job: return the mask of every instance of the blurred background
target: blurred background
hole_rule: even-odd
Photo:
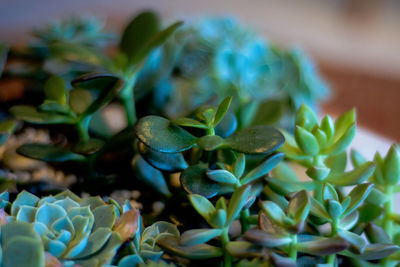
[[[323,104],[323,111],[336,115],[355,106],[357,109],[358,121],[361,126],[355,145],[363,153],[370,154],[375,150],[386,152],[391,142],[400,140],[400,106],[397,102],[400,98],[400,1],[396,0],[301,0],[293,1],[271,0],[232,1],[212,0],[195,1],[175,0],[155,0],[151,1],[139,0],[73,0],[65,1],[43,0],[0,0],[0,42],[23,46],[31,39],[31,29],[47,22],[75,15],[95,15],[107,20],[106,28],[114,32],[121,32],[122,28],[136,13],[145,9],[154,9],[168,22],[178,19],[186,21],[195,21],[206,15],[230,15],[235,17],[243,24],[252,28],[271,42],[287,47],[297,46],[303,48],[316,63],[322,76],[331,87],[333,94],[329,101]],[[0,95],[5,93],[6,88],[0,88]]]

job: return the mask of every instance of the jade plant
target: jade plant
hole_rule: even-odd
[[[355,150],[351,152],[352,167],[347,166],[348,150],[356,133],[356,114],[354,108],[333,120],[328,114],[320,121],[315,111],[318,102],[328,91],[307,57],[297,51],[287,51],[265,43],[261,38],[231,20],[206,20],[198,25],[181,27],[181,21],[163,29],[159,17],[150,10],[136,15],[127,26],[114,53],[106,53],[107,37],[99,23],[91,20],[87,23],[76,19],[54,24],[35,33],[40,41],[24,52],[0,45],[0,69],[5,79],[23,79],[25,85],[34,89],[34,97],[1,106],[0,137],[0,160],[4,147],[18,139],[24,129],[46,129],[47,143],[13,143],[19,156],[46,162],[41,165],[76,175],[76,182],[70,188],[34,186],[32,180],[22,184],[3,177],[3,172],[14,171],[14,176],[25,175],[0,161],[1,188],[10,189],[0,194],[1,266],[30,266],[34,267],[85,266],[220,266],[398,266],[400,259],[400,217],[395,211],[395,197],[400,187],[400,148],[394,144],[384,158],[379,153],[369,162]],[[126,123],[117,129],[109,130],[105,114],[116,106],[125,113]],[[24,54],[37,66],[33,72],[15,73],[15,61]],[[132,190],[136,190],[134,199],[120,199]]]

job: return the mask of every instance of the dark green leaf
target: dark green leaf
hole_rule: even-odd
[[[232,167],[233,174],[238,178],[240,178],[242,176],[245,169],[246,161],[245,156],[243,153],[239,155],[233,164]]]
[[[182,257],[192,259],[205,259],[219,257],[223,255],[222,249],[220,248],[205,244],[202,244],[194,246],[180,246],[178,237],[171,236],[167,236],[157,241],[157,245],[158,245],[162,248],[169,253]]]
[[[210,198],[214,196],[219,192],[220,188],[219,184],[212,181],[207,177],[207,164],[199,163],[201,164],[193,165],[186,169],[181,173],[180,180],[183,187],[186,192],[193,194],[198,194],[203,196],[207,198]]]
[[[201,216],[211,225],[210,223],[212,219],[212,215],[215,214],[216,210],[215,208],[209,200],[201,195],[195,194],[191,194],[188,196],[192,205]]]
[[[181,171],[189,167],[181,153],[162,153],[152,149],[147,146],[139,141],[138,144],[138,149],[144,159],[154,167],[161,170],[171,172],[176,172]]]
[[[155,150],[160,152],[169,153],[175,153],[184,151],[190,149],[196,142],[196,137],[195,137],[183,129],[170,123],[170,121],[164,118],[156,116],[146,116],[139,120],[135,128],[135,133],[138,139],[146,145]]]
[[[240,185],[239,181],[233,174],[226,170],[210,170],[208,171],[207,172],[207,176],[212,180],[216,182],[222,183],[226,183],[234,185],[236,184]]]
[[[64,106],[54,101],[49,101],[47,100],[37,108],[39,112],[52,113],[54,114],[57,113],[61,115],[69,115],[71,111],[68,106]]]
[[[88,90],[78,89],[74,89],[70,91],[69,96],[69,105],[74,112],[78,115],[82,114],[91,104],[93,100],[93,96],[92,95]]]
[[[365,233],[368,239],[371,243],[388,243],[386,244],[392,243],[391,239],[388,235],[383,228],[377,225],[369,222],[365,228]]]
[[[257,257],[262,256],[262,252],[260,248],[260,247],[255,245],[250,242],[244,241],[232,241],[228,243],[226,248],[230,254],[236,257],[242,258],[243,257]]]
[[[281,101],[277,100],[269,100],[259,105],[256,113],[251,123],[251,125],[255,126],[256,125],[270,125],[276,122],[280,119],[283,114],[284,110],[284,105]]]
[[[355,253],[359,254],[363,253],[364,250],[367,244],[364,238],[352,232],[346,231],[340,231],[339,230],[338,235],[349,243],[349,250]]]
[[[147,184],[155,189],[159,192],[165,195],[169,195],[171,194],[168,188],[168,186],[164,178],[163,174],[145,161],[140,155],[136,155],[133,159],[132,161],[132,165],[135,172],[136,177],[143,182]]]
[[[359,221],[365,223],[371,222],[378,218],[382,213],[383,212],[383,208],[378,205],[368,203],[364,203],[359,209]],[[367,199],[371,196],[373,190],[372,190],[368,198]]]
[[[221,121],[227,112],[231,103],[232,99],[232,97],[230,96],[224,99],[218,107],[218,108],[214,116],[212,123],[214,127],[215,128]]]
[[[364,184],[357,185],[356,187],[352,189],[349,195],[351,201],[350,202],[349,207],[345,210],[344,214],[348,214],[355,210],[357,207],[361,205],[371,191],[373,187],[373,184],[368,183],[364,183]]]
[[[257,179],[265,175],[269,172],[282,161],[284,157],[284,153],[276,153],[276,154],[269,156],[265,161],[245,175],[242,179],[241,177],[241,182],[242,184],[246,184],[250,183],[256,179]]]
[[[251,186],[249,185],[245,185],[235,190],[229,202],[227,209],[227,217],[226,226],[229,226],[232,222],[233,220],[237,218],[237,217],[241,211],[251,193]]]
[[[288,207],[286,211],[287,216],[288,216],[294,219],[296,223],[299,223],[305,221],[307,217],[310,210],[310,200],[308,195],[306,191],[302,189],[302,191],[296,193],[290,201]]]
[[[10,109],[10,113],[11,113],[18,119],[29,122],[29,123],[40,124],[71,124],[75,123],[75,120],[67,116],[59,114],[54,113],[42,112],[38,112],[35,107],[31,106],[26,106],[18,105],[20,106],[15,106]]]
[[[283,135],[279,131],[274,128],[267,126],[253,126],[255,127],[248,128],[235,133],[225,139],[225,143],[229,146],[234,150],[242,153],[249,154],[267,154],[271,153],[280,147],[285,142]]]
[[[388,185],[396,185],[400,180],[400,150],[398,144],[393,144],[395,145],[392,145],[386,157],[385,158],[383,168],[383,174],[385,182]]]
[[[120,50],[124,52],[128,57],[130,62],[147,44],[151,38],[159,32],[160,28],[160,21],[158,15],[150,11],[146,11],[141,13],[134,17],[132,21],[127,25],[122,35],[120,43]]]
[[[208,242],[210,240],[222,234],[222,229],[192,229],[194,230],[189,230],[181,234],[180,244],[184,246],[192,246],[197,245]]]
[[[85,141],[82,141],[78,143],[73,147],[73,151],[76,153],[80,154],[89,155],[93,154],[97,152],[103,147],[104,143],[104,141],[99,139],[93,138],[90,139]]]
[[[197,145],[198,143],[199,147],[207,151],[212,151],[216,149],[222,148],[224,145],[224,139],[216,135],[207,135],[202,137],[197,140]]]
[[[85,157],[79,154],[74,153],[64,148],[53,146],[54,145],[32,143],[34,144],[25,144],[21,146],[16,151],[23,156],[48,162],[55,162],[76,161],[85,161],[86,159]]]
[[[64,80],[61,77],[53,75],[48,79],[44,85],[44,91],[46,98],[47,99],[55,101],[59,104],[63,106],[66,105],[66,101],[67,97],[66,98],[65,84]]]

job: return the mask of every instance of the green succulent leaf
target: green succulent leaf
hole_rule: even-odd
[[[268,157],[265,161],[255,168],[253,169],[242,178],[241,177],[241,182],[242,184],[246,184],[250,183],[256,179],[257,179],[265,175],[278,165],[283,159],[285,154],[281,153],[277,153]]]
[[[368,239],[371,243],[384,243],[388,244],[392,243],[391,239],[388,235],[383,228],[373,223],[368,223],[366,227],[365,226],[365,231],[364,231]]]
[[[20,237],[15,237],[6,243],[3,249],[3,255],[2,266],[7,267],[21,266],[32,267],[39,267],[44,266],[44,256],[43,245],[41,241],[30,238],[29,237],[19,236]],[[16,258],[15,255],[19,255]]]
[[[318,120],[316,115],[315,114],[307,105],[304,104],[303,103],[297,111],[295,119],[295,124],[298,125],[307,130],[310,131],[318,124]]]
[[[46,144],[31,143],[33,144],[25,144],[21,146],[17,149],[17,152],[22,155],[30,158],[44,161],[49,162],[56,162],[77,161],[85,161],[86,159],[85,157],[79,154],[74,153],[64,148]]]
[[[344,113],[336,119],[335,123],[334,142],[337,142],[341,137],[345,135],[346,132],[350,129],[352,124],[355,124],[356,120],[356,114],[355,109],[352,109]]]
[[[74,89],[70,91],[69,96],[69,105],[74,112],[78,115],[82,114],[91,104],[93,101],[93,97],[91,93],[87,90],[81,89]]]
[[[356,124],[354,123],[349,126],[349,127],[338,140],[336,140],[334,144],[327,149],[322,151],[322,153],[330,155],[335,155],[339,153],[341,153],[346,150],[346,148],[350,145],[356,134]]]
[[[173,123],[179,126],[188,127],[204,129],[208,129],[208,126],[194,119],[188,118],[180,118],[172,120],[172,124]]]
[[[305,242],[300,242],[297,247],[299,252],[307,253],[312,255],[325,256],[335,254],[340,252],[348,248],[349,245],[348,245],[347,241],[339,237],[333,238],[316,237],[314,240]]]
[[[210,201],[206,198],[200,195],[195,194],[191,194],[188,196],[192,205],[195,209],[209,224],[214,226],[210,223],[212,219],[212,215],[215,214],[216,210],[215,208]]]
[[[146,161],[154,167],[160,170],[171,172],[175,172],[184,170],[189,167],[181,153],[162,153],[152,149],[143,143],[139,141],[138,144],[138,149],[141,154]]]
[[[230,136],[225,139],[225,143],[234,150],[241,153],[250,154],[270,154],[281,146],[285,142],[283,135],[279,131],[274,128],[267,126],[254,126],[249,128],[239,131]]]
[[[359,209],[359,221],[365,223],[371,222],[378,218],[382,213],[383,212],[383,208],[379,205],[377,205],[369,203],[364,203]],[[366,202],[368,202],[368,198],[372,196],[371,195],[374,190],[375,189],[373,189],[367,199]]]
[[[357,151],[353,149],[351,151],[351,160],[354,167],[358,167],[367,162],[367,160]]]
[[[325,180],[326,181],[335,185],[342,186],[356,185],[365,181],[374,173],[375,168],[375,164],[372,162],[367,162],[362,165],[358,167],[351,171],[343,173],[339,173],[333,174],[328,176]]]
[[[261,207],[261,208],[273,222],[279,225],[283,225],[283,224],[285,220],[286,216],[283,210],[275,203],[271,201],[264,201],[260,203]]]
[[[210,170],[208,171],[207,172],[207,176],[212,180],[216,182],[222,183],[226,183],[234,185],[238,184],[239,186],[240,184],[240,183],[238,179],[230,172],[226,170]]]
[[[350,257],[362,260],[374,260],[381,259],[385,258],[398,251],[399,251],[399,247],[393,244],[383,244],[377,243],[379,244],[368,244],[365,248],[362,254],[358,255],[353,253],[349,251],[342,251],[338,253],[340,254],[349,257]]]
[[[242,177],[243,174],[246,166],[246,159],[244,154],[242,152],[236,159],[232,166],[232,170],[234,175],[238,178]]]
[[[203,149],[207,151],[211,151],[222,148],[224,145],[224,139],[219,136],[215,135],[207,135],[199,138],[197,141],[198,146]]]
[[[313,198],[311,198],[311,207],[310,212],[314,215],[318,217],[323,219],[330,220],[330,216],[323,205],[320,202]]]
[[[320,150],[318,142],[314,135],[305,129],[297,125],[295,131],[294,135],[297,143],[301,150],[306,154],[312,156],[318,154],[319,150]]]
[[[353,252],[358,254],[362,254],[367,244],[365,239],[362,237],[352,232],[348,231],[339,231],[338,236],[342,238],[348,242],[349,244],[349,250]]]
[[[46,98],[47,99],[55,101],[59,104],[63,106],[66,105],[66,99],[67,101],[65,83],[63,79],[61,77],[53,75],[48,79],[44,85],[44,91]]]
[[[215,115],[212,122],[214,128],[219,124],[227,112],[232,101],[232,97],[230,96],[224,99],[218,107],[216,111]]]
[[[261,230],[253,229],[251,229],[246,232],[244,236],[245,239],[257,245],[271,248],[283,246],[291,243],[292,239],[288,235],[267,233]]]
[[[170,123],[170,121],[164,118],[156,116],[146,116],[139,120],[135,128],[135,133],[138,139],[146,145],[155,150],[160,152],[167,153],[176,153],[184,151],[190,149],[196,142],[196,137],[195,137],[183,129]]]
[[[383,174],[385,182],[388,185],[396,185],[400,180],[400,149],[398,145],[394,144],[395,145],[392,145],[384,161],[383,168]]]
[[[304,222],[306,219],[309,213],[310,209],[310,200],[307,191],[303,190],[298,192],[297,192],[289,202],[288,208],[287,208],[286,212],[287,216],[294,219],[296,223]]]
[[[180,244],[184,246],[191,246],[198,245],[204,243],[205,243],[216,237],[221,235],[222,231],[222,229],[192,229],[194,230],[189,230],[181,234]]]
[[[145,161],[141,155],[137,155],[133,158],[132,162],[132,166],[135,172],[136,177],[143,182],[151,186],[159,192],[167,196],[171,194],[169,190],[163,174],[157,169],[155,168],[146,161]]]
[[[36,124],[74,124],[75,120],[68,116],[55,113],[43,112],[37,111],[35,107],[22,105],[13,106],[10,110],[10,113],[14,115],[18,119],[31,123]]]
[[[323,189],[323,200],[332,200],[339,201],[339,197],[337,193],[335,188],[330,184],[329,183],[325,183]]]
[[[360,184],[356,186],[356,187],[352,189],[348,196],[350,199],[350,203],[348,207],[345,211],[343,216],[344,216],[352,212],[360,206],[367,197],[368,195],[371,191],[373,187],[373,184],[367,183],[363,183],[365,184]]]
[[[325,133],[327,137],[327,140],[331,140],[332,136],[333,137],[335,130],[335,125],[332,119],[329,115],[327,115],[322,119],[321,124],[321,128]]]
[[[227,209],[227,217],[226,226],[230,225],[234,219],[236,219],[239,214],[246,203],[247,200],[250,195],[251,191],[251,185],[245,185],[235,190],[229,202]]]
[[[193,194],[198,194],[203,196],[207,198],[210,198],[214,196],[219,192],[220,188],[219,184],[210,180],[207,176],[207,169],[208,171],[207,165],[203,163],[198,163],[200,164],[193,165],[186,169],[181,173],[180,180],[183,187],[186,192]]]
[[[206,259],[219,257],[223,255],[222,249],[217,247],[205,244],[201,244],[193,246],[184,246],[180,245],[178,238],[173,236],[167,236],[157,241],[157,244],[166,251],[172,254],[182,257],[192,259]]]
[[[262,252],[260,249],[260,247],[250,242],[246,241],[232,241],[227,244],[226,248],[229,253],[234,256],[240,258],[247,258],[258,257],[262,256]],[[249,265],[244,265],[247,266]]]

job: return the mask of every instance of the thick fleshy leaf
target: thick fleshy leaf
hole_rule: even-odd
[[[359,221],[365,223],[371,222],[378,218],[382,213],[383,212],[383,208],[379,205],[377,205],[369,203],[365,203],[358,209],[359,213]],[[366,201],[367,202],[368,202],[368,198],[372,196],[371,195],[374,190],[372,190]]]
[[[323,205],[320,202],[313,198],[311,198],[311,208],[310,210],[312,214],[320,218],[330,220],[330,216],[327,212]]]
[[[214,196],[218,193],[220,189],[220,185],[218,183],[214,182],[207,177],[207,164],[202,163],[193,165],[186,169],[181,173],[180,180],[183,187],[186,192],[193,194],[198,194],[203,196],[207,198],[210,198]]]
[[[225,143],[235,151],[247,154],[267,154],[271,153],[277,149],[283,144],[285,140],[282,134],[276,129],[272,127],[266,126],[255,126],[239,131],[230,136],[225,139]]]
[[[348,242],[349,244],[349,250],[355,253],[359,254],[363,253],[364,250],[367,244],[366,240],[362,237],[352,232],[348,231],[339,231],[338,234],[338,236],[342,238]]]
[[[272,220],[263,212],[259,212],[258,219],[258,225],[260,229],[267,233],[274,234],[282,235],[286,235],[288,233],[287,232],[284,228],[277,224]]]
[[[304,242],[298,243],[297,247],[299,252],[307,253],[312,255],[325,256],[333,254],[335,254],[348,248],[348,242],[341,238],[329,238],[319,237],[311,241]]]
[[[363,260],[375,260],[385,258],[398,251],[399,251],[399,247],[393,244],[383,244],[377,243],[379,244],[368,244],[365,248],[362,254],[358,255],[350,252],[351,251],[345,251],[339,252],[339,254],[350,257]]]
[[[184,151],[190,149],[196,142],[197,138],[192,135],[183,129],[173,124],[168,120],[164,118],[158,116],[154,116],[146,116],[139,120],[135,128],[135,133],[138,139],[146,145],[155,150],[160,152],[169,153],[175,153]]]
[[[294,219],[296,223],[304,222],[307,217],[310,210],[310,200],[308,195],[306,191],[302,189],[302,191],[296,193],[290,201],[288,207],[286,211],[287,216]]]
[[[189,167],[181,153],[165,153],[159,152],[147,146],[139,141],[138,144],[138,149],[141,154],[146,161],[154,167],[161,170],[171,172],[176,172],[181,171]]]
[[[74,153],[64,148],[46,144],[38,144],[32,143],[34,144],[25,144],[18,148],[17,151],[20,154],[27,157],[48,162],[56,162],[77,161],[85,161],[86,159],[85,157],[79,154]]]
[[[140,52],[151,38],[159,32],[160,26],[160,21],[158,15],[150,11],[146,11],[141,13],[134,17],[132,21],[128,24],[124,30],[120,43],[120,49],[127,55],[129,60],[132,60],[138,52]]]
[[[93,97],[90,91],[82,89],[74,89],[69,92],[69,105],[73,111],[74,112],[79,115],[81,114],[89,107],[93,100]]]
[[[9,111],[18,119],[31,123],[36,124],[72,124],[77,122],[73,118],[61,114],[45,112],[38,112],[34,106],[17,105],[12,107]]]
[[[303,104],[302,104],[298,110],[297,109],[295,120],[295,124],[300,126],[309,131],[311,131],[314,127],[314,126],[318,124],[318,120],[316,115],[315,114],[307,105]]]
[[[286,215],[285,214],[283,210],[275,203],[271,201],[262,201],[264,202],[260,202],[261,208],[273,222],[279,225],[282,225],[285,220]]]
[[[210,224],[212,218],[211,217],[216,211],[215,207],[212,204],[208,199],[200,195],[195,194],[191,194],[188,196],[192,205],[199,214]]]
[[[349,128],[356,120],[356,115],[355,110],[354,108],[344,113],[336,119],[335,124],[334,141],[336,141],[341,138],[344,134]]]
[[[239,178],[243,175],[246,165],[246,159],[244,154],[240,154],[235,161],[232,166],[232,170],[234,175],[238,178]]]
[[[360,166],[368,161],[357,151],[353,149],[351,151],[351,160],[354,167],[356,167]]]
[[[235,218],[239,215],[249,196],[251,192],[251,185],[245,185],[235,190],[229,202],[227,209],[227,217],[226,226],[230,225]]]
[[[345,216],[353,211],[359,206],[361,205],[371,191],[374,185],[369,183],[365,183],[363,184],[358,185],[354,188],[353,188],[349,195],[351,201],[350,202],[349,207],[345,210],[344,215]]]
[[[226,209],[218,208],[215,213],[214,212],[211,216],[210,226],[211,225],[216,228],[223,228],[225,225],[227,217]]]
[[[197,145],[198,143],[199,147],[207,151],[212,151],[216,149],[218,149],[224,146],[224,139],[219,136],[215,135],[205,135],[207,136],[203,136],[197,140]]]
[[[323,188],[323,200],[332,200],[339,201],[339,198],[335,188],[330,184],[326,182]]]
[[[263,253],[262,249],[258,246],[247,241],[232,241],[227,244],[226,248],[231,255],[240,258],[248,258],[259,257],[263,255]]]
[[[207,176],[212,180],[216,182],[222,183],[226,183],[234,185],[236,184],[240,185],[239,180],[230,172],[226,170],[210,170],[208,171],[207,172]]]
[[[265,175],[269,172],[275,167],[282,161],[284,157],[284,153],[276,153],[276,154],[269,156],[265,161],[255,168],[253,169],[242,178],[241,177],[241,182],[242,184],[246,184],[250,183],[256,179],[257,179]]]
[[[101,227],[94,230],[93,231],[88,240],[84,250],[75,258],[82,258],[90,256],[100,251],[104,246],[111,236],[112,233],[110,228],[107,228]]]
[[[257,245],[258,245],[271,248],[286,245],[292,242],[292,240],[289,235],[268,233],[261,230],[254,229],[250,229],[252,230],[248,230],[244,235],[244,238],[248,240]]]
[[[369,222],[365,228],[365,233],[368,239],[371,243],[388,243],[386,244],[392,243],[391,239],[390,238],[383,228],[377,225]]]
[[[226,97],[220,104],[217,109],[214,117],[212,123],[215,128],[223,118],[227,112],[232,101],[232,97],[230,96],[228,97]]]
[[[19,236],[13,238],[6,243],[3,248],[2,262],[2,266],[7,267],[14,267],[18,266],[31,267],[40,267],[44,266],[45,261],[44,256],[44,250],[42,242],[39,240],[23,236]]]
[[[46,98],[47,99],[56,101],[58,104],[62,105],[66,105],[66,98],[65,83],[63,79],[61,77],[53,75],[48,79],[44,85],[44,91]]]
[[[113,227],[113,232],[115,232],[119,234],[123,241],[125,241],[133,237],[134,235],[137,231],[140,218],[140,214],[138,209],[133,209],[124,213],[119,217],[117,219],[114,226]]]
[[[344,230],[349,230],[353,228],[356,224],[358,221],[359,215],[358,211],[353,211],[352,213],[348,214],[340,220],[339,225],[340,228]],[[344,208],[344,206],[342,206],[342,211]]]
[[[362,165],[358,167],[351,171],[343,173],[339,173],[333,174],[328,176],[325,180],[326,181],[335,185],[344,186],[355,185],[363,182],[367,180],[373,173],[375,169],[375,164],[372,162],[367,162]]]
[[[118,77],[114,75],[109,74],[89,73],[91,74],[86,74],[74,79],[71,83],[74,87],[79,88],[98,90],[100,89],[100,93],[98,95],[83,112],[82,117],[88,116],[92,114],[104,106],[112,100],[117,94],[124,84],[124,81]]]
[[[393,145],[392,145],[386,157],[385,158],[383,168],[383,174],[385,182],[388,185],[395,185],[399,183],[400,179],[400,150],[399,145],[395,144]]]
[[[215,134],[223,138],[225,138],[233,134],[236,130],[238,126],[238,122],[236,117],[234,113],[228,111],[221,121],[220,122],[215,128]]]
[[[143,261],[140,257],[140,256],[136,254],[132,254],[124,257],[118,262],[118,267],[129,267],[136,266]]]
[[[90,138],[89,140],[82,141],[73,146],[73,151],[79,154],[90,155],[91,155],[97,152],[103,147],[104,143],[104,141],[99,139],[94,138]]]
[[[169,190],[163,174],[159,170],[155,168],[151,165],[145,160],[143,158],[141,155],[136,155],[132,160],[132,166],[134,171],[137,178],[143,182],[151,186],[159,192],[165,195],[169,195],[171,194]]]
[[[171,236],[167,236],[157,241],[157,244],[166,251],[172,254],[182,257],[192,259],[207,259],[212,258],[219,257],[223,255],[222,249],[211,245],[203,244],[192,246],[181,246],[179,243],[179,238]]]
[[[179,118],[171,121],[172,123],[177,125],[179,126],[188,127],[204,129],[208,129],[208,126],[194,119],[188,118]]]
[[[337,173],[342,173],[345,171],[347,164],[347,153],[345,150],[344,152],[336,154],[337,155],[331,155],[327,157],[324,163],[330,169],[332,174]]]
[[[321,128],[325,133],[327,137],[327,140],[331,140],[331,139],[333,136],[335,129],[335,125],[332,119],[329,115],[327,115],[322,119],[321,124]]]
[[[306,154],[312,156],[316,155],[319,152],[320,148],[317,140],[312,133],[311,133],[305,129],[297,125],[295,131],[294,135],[297,143],[300,149]]]
[[[180,244],[184,246],[192,246],[197,245],[208,242],[210,240],[216,237],[221,235],[222,231],[222,229],[192,229],[194,230],[189,230],[181,234]]]
[[[334,155],[340,153],[341,153],[346,150],[346,148],[350,145],[356,134],[356,124],[354,123],[349,126],[349,127],[339,139],[331,146],[327,149],[322,151],[322,153],[329,155]]]

